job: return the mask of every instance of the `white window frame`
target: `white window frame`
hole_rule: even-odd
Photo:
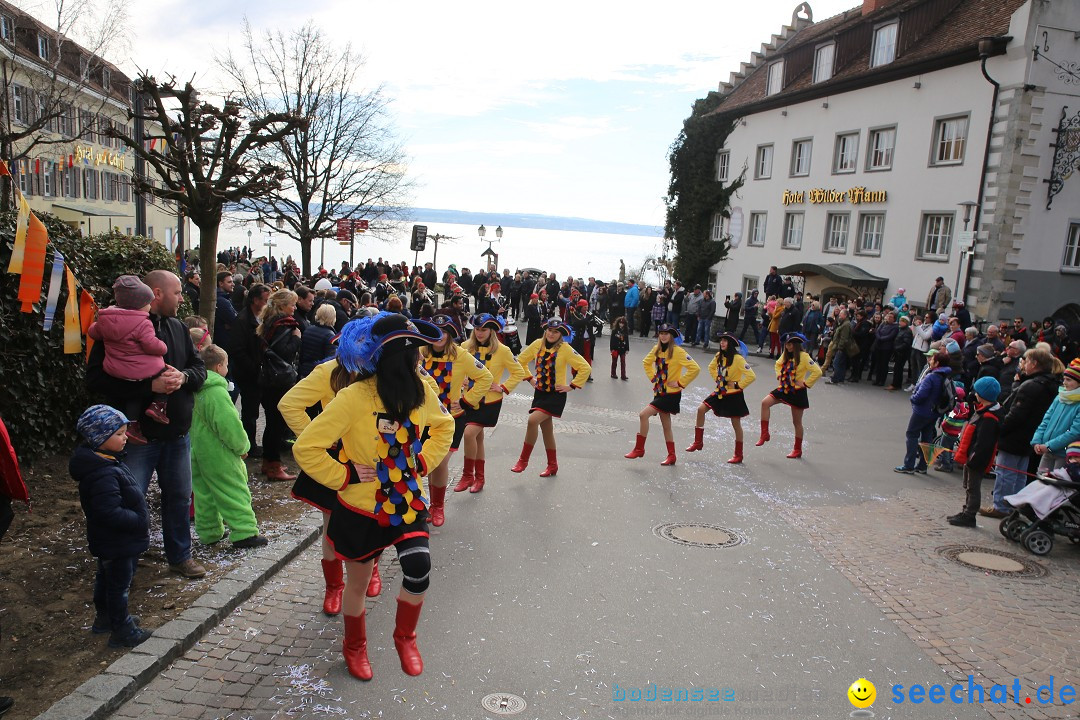
[[[18,84],[12,84],[13,117],[15,122],[22,125],[29,125],[27,114],[29,109],[28,101],[29,95],[27,88]]]
[[[725,218],[721,212],[715,212],[712,218],[711,240],[714,242],[719,242],[727,235],[728,225],[727,226],[728,218]]]
[[[784,66],[784,60],[782,59],[769,64],[767,68],[767,78],[766,95],[769,96],[779,93],[783,88]]]
[[[823,250],[828,253],[846,254],[847,250],[850,232],[850,212],[837,212],[826,214],[825,234]]]
[[[833,163],[833,174],[847,174],[856,172],[858,163],[860,131],[849,132],[841,132],[836,135]],[[850,150],[847,154],[843,154],[842,151],[845,145],[845,141],[850,141],[851,146]],[[842,159],[848,158],[847,162],[842,164]]]
[[[742,296],[744,300],[750,297],[751,293],[760,287],[760,279],[756,276],[743,275],[742,292]]]
[[[899,20],[895,20],[875,27],[873,31],[872,44],[870,58],[870,67],[874,68],[893,63],[897,57]]]
[[[767,212],[751,212],[749,217],[747,243],[748,246],[759,247],[765,247],[767,224]]]
[[[931,150],[930,166],[957,166],[963,164],[966,152],[968,132],[970,128],[970,118],[969,114],[940,117],[935,119]],[[949,132],[950,128],[960,129],[961,133]],[[942,150],[946,149],[947,158],[942,159]]]
[[[1066,234],[1065,249],[1061,270],[1065,273],[1080,273],[1080,220],[1071,220]]]
[[[757,146],[755,158],[755,180],[770,179],[772,174],[774,149],[774,145],[770,143]]]
[[[12,17],[5,14],[0,15],[0,39],[9,42],[14,42],[14,26]]]
[[[32,195],[32,184],[31,173],[28,160],[24,160],[20,162],[20,166],[18,174],[18,183],[20,191],[25,195]]]
[[[955,222],[955,212],[924,212],[920,220],[917,259],[922,260],[944,262],[949,260],[952,247]]]
[[[810,172],[812,152],[812,138],[793,139],[790,172],[790,177],[797,177],[808,176]],[[801,152],[805,147],[805,153]]]
[[[832,78],[834,73],[835,53],[835,41],[817,46],[815,50],[812,82],[815,84],[826,81]]]
[[[805,212],[789,212],[785,214],[784,229],[781,245],[782,249],[801,250],[805,224]]]
[[[103,67],[102,70],[102,87],[107,91],[111,90],[111,69]]]
[[[37,37],[37,53],[39,58],[46,61],[50,60],[50,50],[51,50],[48,37],[39,33]]]
[[[858,235],[853,254],[868,256],[880,256],[882,252],[885,222],[885,212],[868,212],[859,214]],[[876,247],[867,248],[865,242],[869,222],[873,222],[877,225],[875,229],[876,241]]]
[[[730,151],[725,150],[717,152],[717,168],[716,177],[717,181],[725,182],[729,180],[730,166]]]
[[[48,167],[42,169],[42,197],[52,197],[56,196],[54,178],[54,167]]]
[[[868,141],[866,167],[867,172],[874,172],[887,171],[892,169],[895,156],[897,127],[893,125],[884,127],[872,128],[868,131]],[[877,145],[877,140],[882,137],[891,137],[891,142],[887,149],[880,149]]]

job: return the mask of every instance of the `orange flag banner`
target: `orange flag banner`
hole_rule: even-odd
[[[18,299],[22,302],[21,312],[33,313],[33,304],[40,300],[44,271],[46,248],[48,241],[47,229],[35,215],[30,214],[29,228],[18,295]]]
[[[64,350],[65,354],[79,353],[82,349],[82,338],[80,322],[78,291],[75,278],[69,267],[65,264],[64,268],[68,294],[65,311],[64,330]]]
[[[97,306],[95,301],[89,292],[85,290],[82,290],[79,302],[79,316],[81,328],[81,334],[86,336],[86,352],[88,360],[93,344],[93,340],[88,334],[89,328],[96,318],[97,310]]]

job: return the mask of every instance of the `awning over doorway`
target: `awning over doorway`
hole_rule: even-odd
[[[889,279],[875,276],[854,265],[843,263],[822,264],[808,263],[799,263],[777,269],[780,275],[821,275],[847,287],[884,290],[888,286]]]
[[[107,209],[64,203],[58,203],[54,202],[52,206],[54,211],[59,210],[74,212],[84,216],[121,218],[134,217],[118,207],[114,212]]]

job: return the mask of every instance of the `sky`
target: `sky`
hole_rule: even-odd
[[[193,77],[197,87],[220,88],[223,81],[213,58],[239,42],[244,17],[258,30],[288,30],[312,20],[340,43],[351,42],[367,59],[359,78],[367,87],[384,83],[394,122],[409,157],[408,173],[415,183],[414,206],[484,212],[534,213],[663,226],[668,173],[667,153],[695,99],[714,89],[789,21],[798,0],[759,0],[749,3],[685,0],[662,7],[655,2],[553,1],[540,5],[472,0],[463,3],[296,0],[130,0],[130,47],[112,60],[129,75],[144,69],[160,78],[170,73],[184,81]],[[816,0],[810,3],[817,21],[858,5],[860,0]]]

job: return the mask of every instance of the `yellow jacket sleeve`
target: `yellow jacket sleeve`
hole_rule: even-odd
[[[700,373],[700,366],[685,350],[680,347],[681,355],[681,364],[679,382],[683,388],[687,387]]]
[[[571,379],[568,378],[568,384],[575,389],[579,389],[583,387],[591,374],[591,367],[586,360],[567,344],[563,343],[563,348],[560,352],[560,356],[564,354],[570,367],[578,374]]]
[[[498,354],[503,356],[503,360],[502,365],[509,374],[508,379],[502,383],[501,391],[508,394],[514,390],[525,378],[525,371],[514,357],[510,349],[506,345],[501,345]],[[493,390],[500,390],[495,385],[502,378],[493,376]]]
[[[647,352],[643,359],[643,367],[647,378],[650,383],[654,381],[656,373],[656,346],[648,352]]]
[[[454,435],[455,423],[452,417],[441,403],[437,392],[425,383],[425,399],[423,407],[424,421],[429,430],[428,439],[424,442],[419,456],[422,475],[427,475],[431,470],[439,465],[448,452]]]
[[[783,353],[781,353],[780,357],[777,358],[774,365],[775,369],[775,374],[778,381],[781,374]]]
[[[474,358],[463,350],[459,350],[459,356],[462,360],[461,364],[467,376],[475,384],[461,397],[461,403],[472,408],[477,408],[492,385],[492,375],[482,362]]]
[[[531,379],[533,375],[530,369],[530,365],[535,359],[539,352],[543,339],[541,338],[528,345],[519,355],[517,360],[524,373],[523,381]]]
[[[330,376],[337,363],[335,359],[316,366],[310,374],[295,385],[284,395],[278,404],[278,408],[287,424],[294,434],[299,435],[311,421],[306,409],[319,403],[326,405],[333,399],[333,393],[330,387]]]
[[[733,365],[738,365],[740,370],[737,380],[740,388],[744,389],[756,380],[756,374],[741,355],[737,355]]]
[[[714,383],[718,381],[719,377],[719,362],[715,354],[708,366],[708,371]]]
[[[342,390],[299,435],[293,447],[293,455],[300,467],[317,482],[333,490],[340,490],[348,484],[348,471],[346,466],[334,460],[327,452],[337,441],[349,434],[349,430],[355,420],[357,402],[360,398],[357,383]]]
[[[804,352],[800,360],[799,366],[797,371],[798,377],[802,378],[807,388],[811,388],[822,375],[822,371],[819,365],[812,359],[810,355]]]

